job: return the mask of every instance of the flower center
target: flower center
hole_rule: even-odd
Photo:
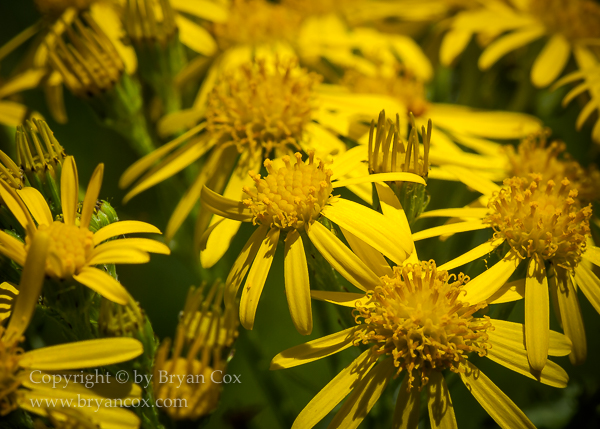
[[[305,125],[310,122],[315,100],[313,89],[321,78],[298,67],[294,61],[284,64],[277,60],[274,64],[267,64],[264,60],[247,64],[230,74],[226,74],[212,92],[208,100],[207,123],[207,131],[220,134],[222,143],[235,144],[240,152],[249,151],[251,155],[256,151],[261,151],[265,157],[274,149],[285,150],[288,145],[298,149]]]
[[[572,187],[578,191],[578,199],[585,203],[600,199],[600,191],[597,186],[600,181],[600,172],[592,168],[585,169],[566,152],[565,142],[555,141],[548,144],[549,130],[542,130],[523,139],[516,150],[511,146],[505,146],[509,164],[508,166],[509,176],[517,176],[528,179],[532,173],[540,173],[548,180],[560,181],[564,178],[569,179]]]
[[[394,268],[393,276],[382,276],[383,285],[368,293],[371,299],[364,305],[358,304],[353,313],[357,324],[366,324],[366,329],[355,333],[355,343],[373,344],[372,352],[377,356],[386,355],[392,356],[399,373],[405,369],[409,378],[409,388],[413,386],[421,388],[427,384],[431,371],[449,369],[454,372],[463,372],[461,367],[470,352],[476,352],[483,357],[489,347],[486,331],[492,326],[487,317],[475,320],[472,315],[478,310],[486,306],[485,301],[474,306],[459,299],[463,285],[470,279],[462,273],[458,276],[449,276],[447,271],[437,271],[435,261],[423,262],[417,264]]]
[[[83,10],[88,8],[96,0],[34,0],[35,4],[37,8],[42,14],[54,16],[59,15],[63,12],[68,8],[72,7],[78,10]]]
[[[46,231],[50,237],[50,241],[47,262],[47,269],[51,275],[57,278],[64,279],[70,278],[82,268],[90,258],[93,247],[93,233],[86,229],[82,229],[74,225],[67,225],[58,221],[54,221],[50,226],[43,225],[38,226],[40,231]]]
[[[594,38],[600,37],[600,27],[597,22],[600,22],[600,6],[597,2],[589,0],[531,0],[529,8],[530,12],[538,17],[544,24],[548,30],[557,33],[561,33],[569,39]]]
[[[542,176],[538,174],[530,174],[532,180],[516,177],[504,180],[504,187],[490,201],[488,206],[491,211],[484,221],[495,229],[495,238],[502,238],[507,240],[513,250],[523,258],[536,256],[550,261],[566,269],[574,269],[580,260],[586,244],[586,238],[590,234],[589,221],[592,213],[591,206],[580,208],[580,202],[576,199],[578,192],[565,177],[557,187],[553,180],[548,180],[545,185],[540,185]]]
[[[4,416],[13,410],[17,408],[15,393],[16,389],[21,385],[21,381],[17,375],[19,367],[18,363],[23,351],[18,345],[19,341],[15,341],[7,344],[2,339],[5,333],[5,329],[0,326],[0,416]]]
[[[213,32],[220,48],[224,50],[238,44],[249,44],[254,45],[264,43],[270,43],[280,40],[292,40],[297,31],[300,21],[300,16],[288,8],[263,0],[234,0],[231,6],[229,18],[223,23],[214,23]]]
[[[325,168],[324,161],[314,162],[314,153],[310,152],[308,164],[303,163],[301,153],[295,153],[296,163],[291,165],[289,155],[282,158],[285,166],[276,170],[269,159],[265,160],[264,165],[269,173],[264,179],[258,174],[250,173],[255,182],[255,190],[245,186],[244,191],[250,198],[244,200],[244,204],[253,212],[254,216],[253,222],[277,227],[281,229],[301,228],[317,219],[322,209],[331,197],[331,193],[333,189],[330,178],[332,174],[331,170]]]

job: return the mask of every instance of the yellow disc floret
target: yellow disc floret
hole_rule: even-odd
[[[505,179],[503,188],[492,197],[488,205],[491,211],[484,221],[491,225],[495,231],[494,237],[507,240],[513,250],[523,259],[535,256],[544,260],[550,260],[555,264],[566,269],[574,269],[578,264],[585,249],[586,240],[590,233],[589,222],[592,213],[591,206],[581,208],[577,199],[578,191],[571,186],[570,181],[565,178],[557,185],[552,179],[542,184],[542,176],[538,174],[531,174],[532,180],[516,177]]]
[[[47,270],[53,277],[61,279],[68,279],[78,272],[81,268],[85,266],[91,255],[92,250],[94,246],[93,241],[93,233],[86,229],[82,229],[74,225],[67,225],[59,221],[55,221],[50,225],[40,225],[38,230],[47,232],[50,237],[50,241],[46,266]],[[29,243],[26,243],[26,251],[28,251]]]
[[[23,351],[18,345],[18,341],[13,341],[7,344],[2,338],[5,333],[5,329],[0,326],[0,416],[4,416],[13,410],[17,408],[15,392],[21,384],[21,380],[17,374],[19,367],[18,363]]]
[[[464,372],[463,365],[470,352],[475,352],[484,357],[490,347],[486,331],[492,326],[487,317],[475,320],[472,315],[478,310],[486,306],[485,301],[474,306],[460,299],[462,287],[470,279],[462,273],[457,277],[445,271],[438,271],[434,261],[423,262],[414,265],[408,264],[402,267],[394,267],[393,275],[382,277],[382,284],[369,294],[369,300],[364,304],[357,304],[354,314],[357,323],[366,325],[366,329],[357,331],[355,335],[355,344],[373,344],[372,351],[375,356],[388,355],[392,357],[397,368],[397,374],[405,370],[409,379],[409,388],[414,386],[420,389],[427,384],[431,371],[440,371],[446,369],[456,372]]]
[[[322,209],[331,197],[331,193],[333,189],[330,178],[332,174],[331,170],[325,168],[323,161],[315,163],[314,153],[310,153],[308,163],[303,163],[301,153],[295,153],[296,163],[292,165],[289,156],[282,157],[285,166],[275,170],[271,161],[267,159],[264,164],[269,174],[264,179],[258,174],[250,173],[255,182],[255,188],[244,187],[244,191],[250,198],[244,200],[244,204],[253,212],[254,216],[253,222],[277,227],[284,230],[294,228],[298,229],[308,225],[318,218]]]
[[[210,95],[208,102],[207,119],[207,129],[214,134],[220,134],[222,144],[235,144],[240,152],[251,152],[260,151],[266,156],[274,149],[285,149],[287,145],[298,149],[306,124],[310,122],[314,106],[314,97],[313,88],[319,81],[319,77],[299,68],[293,60],[285,64],[279,61],[272,63],[259,61],[247,64],[230,74],[226,74]]]
[[[529,6],[530,12],[539,18],[550,32],[561,33],[569,39],[596,38],[600,37],[600,6],[597,2],[590,0],[531,0]]]

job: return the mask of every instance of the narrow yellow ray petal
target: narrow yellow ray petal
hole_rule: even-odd
[[[205,186],[204,185],[201,196],[202,201],[206,206],[206,208],[219,215],[227,218],[244,222],[252,220],[252,214],[250,210],[244,206],[241,201],[235,201],[224,197]]]
[[[41,348],[24,353],[18,364],[24,368],[33,368],[43,370],[57,370],[91,368],[123,362],[133,359],[143,353],[143,347],[141,342],[132,338],[119,337],[115,338],[87,340]]]
[[[441,372],[435,370],[430,373],[430,378],[426,388],[428,401],[428,406],[430,422],[432,429],[458,429],[457,424],[449,391],[443,376]]]
[[[270,370],[275,370],[294,367],[318,360],[346,349],[352,346],[356,333],[366,328],[360,325],[351,327],[333,334],[328,335],[288,349],[275,356],[271,362],[270,366]]]
[[[354,429],[358,427],[375,404],[381,395],[387,384],[397,370],[395,366],[392,358],[388,358],[383,361],[378,363],[372,370],[361,379],[349,397],[344,403],[331,422],[328,427],[335,428]]]
[[[549,341],[549,299],[548,284],[546,276],[546,271],[543,264],[539,263],[535,258],[531,258],[527,268],[527,272],[525,294],[525,330],[526,346],[531,367],[535,370],[540,371],[544,366],[547,360]]]
[[[444,167],[445,170],[451,172],[457,176],[460,181],[484,195],[491,196],[495,192],[499,191],[501,187],[481,175],[463,167],[449,165]]]
[[[10,187],[4,180],[0,180],[0,198],[20,224],[26,229],[28,234],[34,234],[36,229],[34,220],[22,199],[17,195],[15,190]]]
[[[356,359],[344,369],[321,390],[309,403],[298,416],[294,422],[292,429],[312,428],[320,421],[346,397],[354,388],[359,380],[366,374],[367,374],[376,362],[370,355],[370,350],[366,350]]]
[[[503,153],[503,145],[489,140],[476,137],[470,135],[457,132],[453,132],[453,137],[460,143],[464,146],[468,147],[483,155],[488,155],[492,157],[497,157]]]
[[[43,196],[37,189],[30,187],[26,187],[17,191],[17,192],[29,210],[36,222],[39,224],[51,225],[53,221],[52,215],[47,203]]]
[[[214,54],[217,48],[217,45],[214,39],[206,29],[200,25],[186,18],[179,13],[175,18],[176,23],[179,30],[179,36],[181,43],[198,53],[206,56],[210,56]]]
[[[545,87],[552,83],[562,72],[568,61],[571,53],[570,42],[560,33],[555,33],[546,44],[535,60],[531,70],[531,79],[535,86],[540,87]]]
[[[416,388],[408,389],[408,381],[409,377],[405,375],[400,387],[394,411],[392,429],[418,429],[418,426],[420,418],[420,412],[421,392]]]
[[[250,269],[247,279],[244,285],[240,302],[240,322],[245,328],[249,330],[253,329],[256,312],[259,300],[276,251],[280,233],[279,229],[275,227],[270,230],[262,242]]]
[[[40,231],[34,235],[31,246],[29,249],[21,277],[19,288],[19,294],[15,300],[12,311],[12,316],[6,330],[4,341],[8,343],[21,337],[28,325],[34,312],[41,290],[45,273],[45,266],[48,248],[50,243],[49,235],[46,232]]]
[[[216,214],[214,217],[219,219],[218,223],[213,224],[206,232],[206,240],[202,239],[201,242],[201,247],[200,260],[203,267],[208,269],[218,262],[223,256],[229,248],[234,237],[238,231],[242,224],[240,221],[218,217]]]
[[[369,301],[369,297],[363,293],[340,292],[312,290],[311,293],[311,298],[332,303],[338,305],[352,308],[356,308],[356,304],[359,303],[364,306],[366,306],[368,301]]]
[[[102,184],[104,168],[104,164],[101,163],[97,166],[92,175],[84,198],[80,221],[80,228],[87,229],[91,220],[92,214],[98,198]]]
[[[25,263],[26,254],[24,246],[24,243],[12,236],[3,231],[0,231],[0,254],[2,254],[8,258],[13,260],[22,267]]]
[[[113,240],[100,245],[95,248],[92,253],[92,257],[107,251],[120,248],[130,248],[145,252],[169,255],[170,254],[170,250],[168,246],[162,243],[152,239],[142,238],[125,238],[123,239]]]
[[[199,124],[175,139],[150,153],[134,163],[124,172],[119,181],[119,187],[122,189],[127,187],[135,181],[140,176],[162,158],[177,147],[206,127],[206,123],[204,123]]]
[[[20,103],[14,102],[12,101],[0,100],[0,123],[12,127],[16,127],[22,124],[25,119],[28,110],[26,106]]]
[[[4,98],[8,96],[25,90],[34,88],[39,86],[40,82],[48,73],[48,69],[38,68],[33,68],[20,73],[4,83],[0,88],[0,98]]]
[[[358,288],[364,291],[373,289],[380,284],[380,278],[372,271],[336,237],[324,226],[318,222],[314,222],[307,232],[310,239],[314,246],[321,254],[332,266],[337,271],[352,284]]]
[[[462,381],[470,392],[487,412],[498,424],[502,429],[514,429],[523,428],[536,429],[533,424],[514,402],[499,389],[490,379],[471,363],[466,361],[467,368],[465,372],[460,374]]]
[[[465,207],[463,208],[443,209],[428,211],[421,214],[418,218],[443,217],[450,217],[471,218],[475,218],[482,219],[488,214],[489,208],[477,208]]]
[[[587,344],[584,325],[576,290],[575,290],[571,276],[563,269],[557,269],[555,280],[552,278],[553,285],[556,289],[562,324],[564,333],[572,341],[573,347],[572,353],[569,356],[571,363],[578,365],[585,362],[587,355]]]
[[[507,283],[503,286],[495,293],[488,299],[488,303],[493,304],[497,304],[516,301],[525,298],[525,289],[526,279],[520,279]]]
[[[171,0],[172,7],[178,11],[184,12],[202,19],[214,22],[224,22],[228,19],[229,13],[228,9],[223,4],[207,0],[196,0],[192,2],[185,0]]]
[[[379,277],[386,275],[392,276],[393,272],[387,261],[385,259],[382,254],[369,245],[360,240],[350,232],[340,227],[343,234],[355,255],[360,259]]]
[[[322,215],[350,232],[358,238],[371,246],[398,264],[402,264],[412,249],[412,242],[410,237],[402,227],[383,215],[371,209],[351,201],[339,198],[322,209]]]
[[[471,221],[459,222],[433,227],[413,234],[412,237],[413,241],[417,241],[429,238],[436,237],[447,234],[451,234],[476,230],[490,228],[490,225],[484,223],[480,220],[473,220]]]
[[[74,158],[72,156],[68,156],[63,163],[61,178],[61,200],[64,223],[68,225],[75,225],[75,221],[78,203],[79,187],[77,170]]]
[[[129,295],[126,290],[118,281],[102,270],[90,267],[84,267],[78,274],[73,276],[76,281],[88,287],[104,297],[104,298],[122,305],[126,305],[129,301]]]
[[[333,173],[331,177],[332,181],[345,176],[357,170],[363,169],[366,165],[365,163],[368,158],[367,145],[359,145],[335,157],[333,162],[330,166],[330,168]]]
[[[439,270],[449,270],[466,264],[482,257],[490,253],[500,246],[504,241],[504,239],[491,239],[467,252],[460,256],[438,267]]]
[[[599,314],[600,312],[600,280],[592,270],[582,264],[579,264],[575,271],[575,279],[578,286]]]
[[[412,182],[426,185],[425,179],[413,173],[395,172],[391,172],[389,173],[385,173],[371,174],[360,177],[356,177],[337,181],[333,183],[333,187],[336,188],[363,183],[394,181]]]
[[[305,140],[307,144],[307,148],[311,148],[316,150],[316,156],[320,158],[325,158],[330,155],[345,152],[346,146],[335,134],[325,128],[321,125],[314,122],[309,122],[304,126]],[[318,145],[315,145],[314,142],[318,142]]]
[[[523,324],[495,319],[493,318],[492,323],[494,327],[493,331],[488,331],[489,340],[494,343],[500,346],[508,346],[511,348],[526,350],[525,345],[525,329]],[[552,356],[567,356],[571,351],[572,344],[570,340],[563,334],[553,331],[549,331],[549,347],[548,354]]]
[[[89,265],[112,264],[140,264],[150,262],[150,256],[147,252],[134,248],[119,246],[113,246],[105,247],[115,242],[109,242],[99,248],[95,249],[94,254],[88,262]]]
[[[529,43],[541,37],[545,34],[545,30],[543,26],[536,26],[534,27],[527,27],[523,30],[519,30],[504,36],[497,39],[489,45],[487,47],[481,55],[478,62],[479,68],[485,70],[492,66],[502,57],[508,53],[528,44]]]
[[[110,238],[125,234],[142,233],[154,233],[161,234],[160,230],[154,226],[148,223],[139,221],[121,221],[112,223],[102,228],[95,233],[93,237],[93,242],[95,246]]]
[[[492,267],[468,282],[464,288],[467,293],[465,299],[473,305],[482,301],[487,300],[506,283],[517,267],[520,262],[520,260],[513,251],[509,251],[501,260]]]
[[[303,335],[311,334],[313,325],[312,318],[310,288],[307,261],[301,236],[296,229],[292,229],[287,235],[285,241],[284,266],[285,288],[288,305],[294,325],[299,333]]]
[[[600,266],[600,248],[596,246],[588,246],[586,250],[583,254],[582,257],[587,260],[591,262],[597,266]]]
[[[440,60],[443,65],[450,66],[457,56],[464,51],[473,34],[471,30],[463,30],[454,28],[447,32],[442,41],[440,48]]]

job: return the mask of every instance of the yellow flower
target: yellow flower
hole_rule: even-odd
[[[353,183],[393,180],[411,181],[426,184],[421,177],[410,173],[389,173],[373,175],[345,181],[331,182],[334,171],[327,169],[322,161],[315,160],[312,152],[307,163],[302,162],[301,153],[295,153],[296,161],[293,165],[288,155],[274,162],[267,160],[263,163],[269,174],[264,178],[253,172],[249,173],[255,187],[244,186],[243,191],[247,198],[242,201],[226,198],[204,186],[202,193],[202,202],[209,210],[221,216],[205,234],[203,240],[206,246],[205,252],[212,260],[212,253],[224,254],[217,248],[228,245],[228,224],[244,222],[251,222],[258,227],[237,258],[226,282],[229,288],[236,292],[248,273],[247,279],[242,290],[240,306],[240,317],[242,325],[247,329],[253,328],[257,305],[280,238],[285,234],[284,267],[286,293],[293,322],[299,333],[306,335],[312,331],[312,319],[307,261],[303,245],[304,236],[308,238],[319,252],[330,262],[335,254],[331,242],[337,238],[318,219],[326,218],[385,254],[398,263],[402,262],[412,250],[409,235],[401,226],[365,206],[332,195],[333,189]],[[218,229],[220,225],[224,225],[225,239]]]
[[[140,233],[161,233],[157,228],[147,223],[136,221],[126,221],[116,222],[104,227],[93,233],[88,228],[100,190],[103,173],[103,164],[99,165],[93,173],[84,199],[80,217],[78,219],[79,190],[77,170],[73,157],[67,157],[63,164],[61,178],[61,200],[63,216],[61,220],[54,220],[47,203],[35,188],[26,187],[16,191],[0,181],[0,195],[11,212],[26,231],[25,243],[0,230],[0,253],[23,266],[37,234],[43,233],[51,237],[47,253],[37,260],[38,267],[45,266],[45,273],[52,278],[65,280],[72,279],[86,286],[110,300],[125,305],[128,301],[128,294],[124,287],[106,272],[93,266],[112,263],[146,263],[149,259],[149,252],[165,254],[171,253],[167,246],[154,240],[142,238],[129,238],[106,241],[121,234]]]
[[[237,314],[231,298],[224,298],[225,287],[216,282],[204,296],[204,287],[197,289],[190,289],[178,326],[174,345],[168,340],[163,342],[157,353],[154,369],[154,387],[155,398],[165,405],[161,410],[174,419],[196,420],[211,413],[217,407],[220,396],[222,383],[226,374],[227,361],[225,357],[238,334],[237,329],[238,325]],[[224,300],[225,309],[221,308]],[[183,381],[177,380],[178,375]]]
[[[19,288],[20,292],[14,303],[12,310],[12,317],[7,327],[0,326],[0,415],[5,415],[18,407],[42,416],[55,415],[61,421],[60,412],[70,413],[69,408],[74,407],[90,421],[101,427],[105,427],[118,420],[123,427],[132,428],[139,428],[140,420],[133,412],[120,408],[106,407],[106,401],[111,398],[140,398],[141,391],[137,385],[131,385],[124,389],[122,385],[103,386],[103,393],[95,389],[88,389],[78,380],[66,382],[66,378],[58,379],[64,370],[73,370],[110,365],[130,360],[142,354],[143,350],[142,344],[137,340],[130,338],[98,339],[51,346],[25,352],[19,345],[24,340],[23,335],[32,317],[41,289],[45,272],[39,269],[39,260],[44,258],[51,245],[52,239],[46,232],[39,232],[34,238],[26,260]],[[88,374],[80,373],[78,377],[83,378]],[[80,399],[84,399],[87,405],[82,405]],[[98,407],[97,400],[102,406]]]
[[[312,428],[349,395],[347,399],[333,418],[331,427],[358,427],[376,402],[389,382],[404,373],[393,417],[393,427],[418,428],[421,392],[425,392],[432,427],[457,427],[451,399],[442,371],[447,370],[458,374],[468,389],[482,406],[502,428],[534,428],[528,418],[510,399],[469,360],[469,353],[477,353],[528,377],[556,387],[565,387],[568,380],[566,372],[552,361],[538,374],[531,373],[525,350],[522,325],[473,315],[488,304],[483,301],[467,301],[469,294],[463,294],[469,278],[461,274],[457,277],[437,268],[434,261],[409,263],[390,268],[379,253],[379,259],[362,258],[374,281],[361,285],[367,294],[356,299],[356,294],[319,292],[320,297],[344,306],[354,307],[355,326],[282,352],[271,361],[271,370],[288,368],[311,362],[351,347],[363,344],[370,346],[316,395],[295,420],[293,428]],[[551,354],[562,357],[570,352],[569,339],[553,331],[550,336]],[[355,241],[352,248],[375,257],[374,250]],[[344,258],[337,261],[339,265],[348,266]]]
[[[351,121],[358,115],[371,115],[381,109],[381,105],[394,105],[393,101],[381,96],[338,97],[335,89],[319,84],[320,77],[297,66],[295,60],[257,61],[243,65],[230,73],[225,73],[214,87],[205,108],[193,112],[191,119],[195,126],[181,136],[133,164],[123,175],[119,183],[121,187],[126,187],[142,176],[125,198],[125,202],[139,193],[172,176],[206,154],[206,158],[202,171],[176,207],[166,230],[167,241],[173,237],[198,200],[204,183],[217,187],[231,198],[240,198],[242,187],[252,184],[252,179],[246,175],[249,170],[259,170],[263,160],[273,154],[277,157],[300,150],[306,151],[315,150],[319,156],[344,152],[345,145],[336,134],[346,134]],[[204,231],[208,218],[201,212],[197,219],[196,242]],[[231,237],[237,230],[231,230]]]
[[[597,24],[600,19],[600,6],[597,2],[589,0],[529,0],[505,2],[487,0],[480,2],[482,6],[457,14],[453,19],[450,31],[445,35],[440,52],[440,57],[443,64],[448,65],[464,50],[473,35],[493,40],[485,49],[479,59],[479,69],[486,70],[504,55],[543,37],[549,38],[544,47],[535,60],[531,72],[531,80],[537,87],[544,87],[555,81],[564,70],[572,53],[577,57],[592,55],[589,47],[600,42],[600,28]]]
[[[479,276],[489,280],[488,286],[469,293],[479,301],[486,294],[489,303],[502,303],[525,298],[525,334],[528,346],[527,350],[531,366],[535,369],[543,369],[548,352],[549,312],[550,296],[558,305],[554,307],[566,335],[573,341],[572,363],[580,364],[585,360],[587,351],[585,336],[577,295],[577,287],[581,290],[600,314],[600,281],[585,261],[600,266],[600,248],[586,243],[590,238],[589,220],[592,214],[591,205],[583,208],[577,197],[579,192],[567,178],[551,180],[540,174],[530,174],[528,179],[521,177],[506,179],[501,187],[471,171],[454,167],[453,171],[460,180],[484,195],[480,200],[487,204],[487,208],[472,207],[436,210],[424,213],[421,217],[447,216],[461,218],[458,222],[428,229],[413,234],[414,241],[446,234],[490,228],[494,230],[493,238],[445,264],[444,268],[449,269],[460,266],[488,254],[505,242],[511,247],[507,254],[496,264]],[[506,283],[523,259],[527,264],[527,274],[524,280]],[[550,263],[548,273],[545,266],[546,261]]]

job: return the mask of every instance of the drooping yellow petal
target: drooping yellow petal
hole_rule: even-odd
[[[308,270],[305,252],[301,236],[296,229],[292,229],[287,235],[285,240],[284,261],[284,266],[285,288],[288,305],[294,325],[299,333],[303,335],[311,334],[313,325],[312,318],[310,288]]]
[[[16,191],[21,198],[38,224],[51,225],[53,221],[51,212],[46,201],[39,191],[32,187],[25,187],[22,189]]]
[[[241,201],[235,201],[224,197],[204,186],[202,192],[201,197],[203,204],[205,204],[207,209],[211,210],[214,213],[227,218],[244,222],[250,221],[252,218],[252,212],[246,207],[245,207]]]
[[[367,374],[361,379],[352,392],[350,396],[344,403],[331,422],[329,428],[343,428],[354,429],[358,427],[375,404],[389,381],[397,370],[394,364],[393,358],[388,358],[380,362]]]
[[[292,429],[298,429],[311,428],[319,422],[349,394],[353,390],[360,379],[371,370],[376,361],[372,359],[370,349],[363,352],[360,356],[344,369],[319,392],[300,413],[294,422]]]
[[[34,312],[41,290],[45,273],[45,268],[47,253],[50,241],[49,235],[45,232],[41,231],[34,235],[31,246],[29,249],[21,277],[19,289],[19,294],[14,303],[12,314],[5,336],[5,342],[19,339],[24,332],[28,325]]]
[[[148,223],[139,221],[118,221],[110,224],[102,228],[95,233],[93,237],[93,242],[95,246],[110,238],[125,234],[142,233],[154,233],[161,234],[160,230],[154,226]]]
[[[401,225],[397,225],[388,218],[381,214],[373,210],[354,202],[340,198],[322,209],[322,215],[334,222],[377,250],[398,264],[403,263],[407,256],[412,250],[412,242],[410,237]]]
[[[438,267],[438,269],[443,270],[450,270],[457,267],[461,266],[478,259],[490,253],[500,246],[504,241],[504,239],[491,239],[456,258]]]
[[[581,263],[575,270],[575,279],[578,286],[595,309],[600,313],[600,280],[592,270]]]
[[[492,267],[468,282],[464,288],[467,293],[465,300],[473,305],[482,301],[487,300],[499,289],[505,284],[516,269],[520,261],[513,251],[509,251],[501,260]]]
[[[83,267],[79,273],[73,276],[76,281],[88,287],[101,295],[107,299],[122,305],[126,305],[129,301],[129,295],[126,290],[118,281],[102,270],[90,267]]]
[[[115,338],[87,340],[41,348],[24,353],[19,361],[19,365],[24,368],[33,368],[43,370],[57,370],[91,368],[128,361],[142,354],[143,350],[142,343],[137,339],[121,337]]]
[[[467,367],[465,372],[460,374],[462,380],[467,388],[480,404],[502,429],[512,429],[523,428],[536,429],[533,424],[514,402],[499,389],[490,379],[471,363],[468,360],[466,363]]]
[[[355,255],[367,265],[377,276],[392,275],[392,270],[388,263],[385,259],[382,254],[369,245],[360,240],[350,232],[340,227],[343,234]]]
[[[472,221],[459,222],[433,227],[413,234],[412,237],[413,241],[417,241],[429,238],[441,236],[441,235],[458,233],[483,229],[491,227],[490,225],[484,223],[480,220],[470,220]]]
[[[500,347],[509,346],[507,347],[525,350],[525,336],[524,325],[512,322],[495,319],[492,322],[494,329],[488,332],[489,340],[491,344],[496,344]],[[554,331],[549,331],[549,347],[548,354],[552,356],[567,356],[571,351],[572,344],[570,340],[564,335]]]
[[[84,198],[80,221],[80,228],[87,229],[91,220],[92,214],[98,198],[102,184],[104,168],[104,164],[101,163],[97,166],[92,175]]]
[[[449,391],[443,376],[441,372],[437,371],[432,371],[426,388],[427,392],[429,416],[432,429],[458,429],[457,424]]]
[[[531,258],[527,268],[527,272],[525,294],[525,315],[526,345],[530,364],[533,369],[539,371],[543,368],[547,360],[549,341],[549,299],[548,284],[546,276],[546,271],[543,264],[539,263],[535,258]]]
[[[378,276],[323,225],[318,222],[314,222],[307,232],[311,241],[315,247],[321,254],[332,266],[338,272],[351,283],[361,290],[365,291],[373,289],[380,284],[380,280]]]
[[[25,263],[26,254],[25,250],[24,243],[12,236],[3,231],[0,231],[0,254],[2,254],[8,258],[13,260],[22,267]]]
[[[61,178],[61,200],[64,223],[68,225],[75,225],[75,221],[77,212],[79,189],[78,174],[74,158],[72,156],[68,156],[63,163]]]
[[[575,290],[571,276],[563,269],[556,269],[556,276],[551,278],[551,286],[556,288],[557,298],[560,311],[560,316],[565,334],[572,341],[573,347],[572,353],[569,356],[571,362],[575,365],[581,364],[585,362],[587,355],[587,344],[584,326],[576,290]]]
[[[271,362],[270,369],[274,370],[294,367],[326,357],[348,348],[352,346],[356,332],[364,330],[366,326],[354,326],[338,332],[291,348],[284,351],[275,356]]]
[[[527,27],[522,30],[518,30],[497,39],[486,48],[480,57],[478,63],[480,69],[485,70],[492,66],[502,57],[508,53],[528,44],[529,43],[541,37],[545,34],[545,30],[543,26],[536,26],[534,27]]]
[[[111,245],[116,242],[112,242],[106,243],[100,247],[94,250],[94,254],[88,262],[89,265],[112,264],[140,264],[149,262],[150,256],[147,252],[134,248]]]
[[[361,293],[341,292],[327,291],[311,290],[311,297],[315,299],[323,301],[332,303],[338,305],[352,308],[356,308],[356,305],[359,303],[364,306],[366,306],[369,299],[368,295]]]
[[[451,65],[455,58],[461,53],[462,53],[471,39],[472,35],[472,31],[454,28],[447,32],[442,41],[440,48],[440,60],[443,65],[447,66]]]
[[[244,285],[240,302],[240,322],[245,328],[249,330],[253,329],[256,312],[258,304],[267,276],[269,272],[278,243],[280,232],[279,228],[271,228],[262,242],[250,269],[247,280]]]
[[[400,387],[394,411],[392,429],[418,429],[420,413],[420,408],[421,392],[416,388],[408,389],[408,383],[409,377],[405,375]]]
[[[560,33],[556,33],[551,37],[535,60],[531,72],[531,79],[534,85],[538,87],[545,87],[554,82],[564,69],[569,59],[571,51],[570,44],[566,37]]]

